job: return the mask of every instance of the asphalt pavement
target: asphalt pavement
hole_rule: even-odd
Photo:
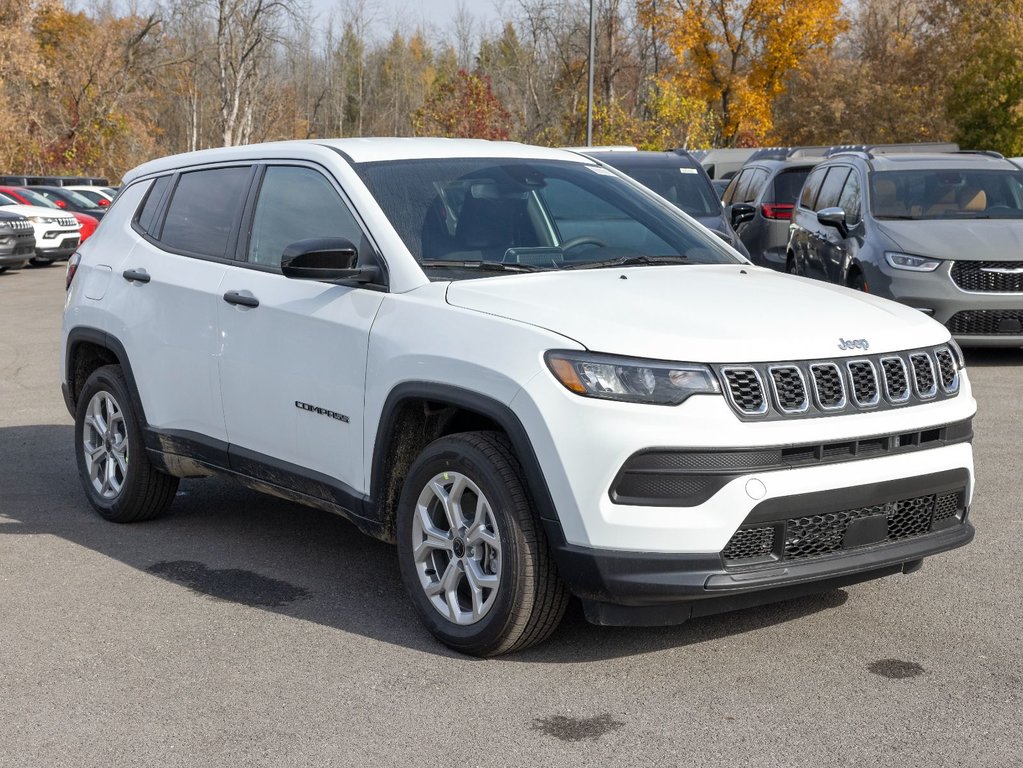
[[[0,275],[0,766],[585,766],[1023,766],[1023,591],[1020,580],[1023,527],[1020,488],[1023,447],[1023,350],[969,351],[970,374],[980,403],[975,442],[978,485],[971,514],[979,532],[972,545],[927,560],[922,570],[816,596],[659,629],[598,628],[588,625],[575,605],[558,632],[540,648],[490,661],[460,657],[437,643],[419,625],[399,579],[394,548],[364,537],[338,517],[254,493],[219,479],[184,481],[169,515],[149,523],[121,526],[102,521],[88,506],[74,467],[72,423],[59,394],[58,353],[64,270],[58,266]]]

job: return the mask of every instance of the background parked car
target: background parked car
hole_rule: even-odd
[[[795,203],[803,183],[821,156],[805,157],[802,150],[787,150],[773,155],[761,155],[761,159],[750,161],[731,181],[722,198],[731,224],[746,248],[752,261],[761,266],[784,271],[786,264],[786,252],[789,239],[789,226]]]
[[[113,200],[114,192],[108,188],[104,187],[79,185],[62,187],[74,192],[90,200],[101,208],[107,208]]]
[[[685,150],[659,152],[655,151],[639,151],[632,147],[618,148],[604,148],[597,147],[579,150],[584,154],[617,169],[658,194],[714,232],[742,254],[747,255],[746,250],[724,213],[722,205],[704,168]]]
[[[852,152],[835,155],[815,168],[805,182],[792,223],[789,249],[790,271],[862,290],[915,307],[945,324],[962,344],[1023,346],[1023,171],[996,153],[914,154],[880,154]]]
[[[84,213],[99,219],[105,214],[105,210],[91,200],[65,187],[45,186],[34,186],[31,191],[35,192],[49,200],[63,210]]]
[[[61,208],[53,201],[29,188],[19,187],[8,187],[0,186],[0,193],[22,204],[58,210],[71,213],[81,226],[80,235],[80,242],[85,242],[98,226],[99,218],[88,214],[75,211],[67,211]]]
[[[0,193],[0,207],[5,212],[23,215],[32,223],[36,240],[34,257],[30,258],[30,264],[45,265],[57,260],[67,260],[80,243],[80,235],[81,225],[71,213],[40,206],[24,205],[6,194]]]
[[[0,273],[22,267],[35,253],[35,238],[33,226],[27,218],[18,214],[5,212],[0,208]]]

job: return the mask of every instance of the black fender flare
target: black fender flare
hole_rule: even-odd
[[[115,336],[96,328],[85,326],[79,326],[70,330],[67,337],[64,365],[64,374],[67,390],[64,394],[65,402],[72,417],[74,419],[77,393],[71,391],[74,372],[72,366],[78,347],[83,343],[89,343],[105,349],[113,354],[117,359],[126,379],[135,410],[142,423],[143,431],[147,431],[149,425],[141,399],[128,355],[123,345]]]
[[[377,505],[381,504],[387,476],[387,452],[392,439],[395,423],[394,415],[405,400],[427,400],[476,412],[495,422],[505,431],[522,466],[527,485],[541,519],[550,522],[559,523],[556,508],[539,461],[525,427],[509,406],[485,395],[452,385],[422,381],[408,381],[397,385],[390,391],[382,409],[374,442],[370,483],[370,496]]]

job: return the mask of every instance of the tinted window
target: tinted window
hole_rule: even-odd
[[[230,167],[191,172],[182,174],[171,198],[160,239],[169,248],[211,257],[225,257],[237,215],[248,187],[250,167]]]
[[[823,209],[837,206],[842,189],[849,172],[849,167],[837,166],[829,169],[816,203],[815,210],[819,211]]]
[[[744,191],[742,201],[749,203],[755,202],[763,189],[768,179],[768,173],[764,170],[758,169],[754,171],[749,184]]]
[[[320,173],[305,167],[271,166],[266,169],[255,211],[247,260],[256,264],[279,267],[283,251],[290,244],[310,238],[344,237],[362,250],[366,247],[362,242],[362,232],[355,219],[329,181]]]
[[[815,201],[826,171],[826,168],[819,168],[812,171],[803,187],[802,192],[799,198],[799,206],[813,210]]]
[[[859,223],[861,216],[861,187],[858,172],[852,171],[849,175],[839,198],[837,205],[845,211],[847,223],[852,224]]]
[[[424,267],[448,270],[442,278],[471,276],[451,274],[451,270],[464,269],[464,262],[501,261],[549,269],[578,264],[644,256],[683,257],[692,263],[734,263],[734,259],[716,239],[689,223],[668,204],[652,198],[604,167],[577,162],[483,158],[378,161],[355,166],[411,253]],[[458,262],[433,266],[434,261]]]
[[[155,219],[159,205],[170,182],[171,177],[165,176],[158,178],[152,183],[137,217],[138,226],[148,234],[154,234]]]
[[[810,172],[809,168],[783,170],[774,177],[771,190],[768,194],[770,199],[765,198],[765,202],[775,203],[794,204],[799,196],[802,187]]]
[[[741,185],[747,184],[749,179],[752,174],[752,170],[741,172],[732,178],[727,188],[723,197],[723,203],[728,204],[740,201],[739,193]]]
[[[870,176],[871,208],[874,215],[879,218],[947,219],[952,218],[1023,218],[1023,171],[947,168],[876,172]]]
[[[622,152],[617,154],[609,153],[599,158],[624,173],[666,199],[674,205],[694,217],[708,217],[721,215],[721,203],[708,178],[698,169],[681,157],[672,153],[658,153],[656,161],[650,160],[647,155],[636,155],[632,153]]]

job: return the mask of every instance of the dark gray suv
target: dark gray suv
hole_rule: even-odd
[[[787,156],[777,160],[766,153],[758,160],[756,154],[732,180],[722,196],[731,224],[748,251],[750,259],[756,264],[778,270],[785,270],[790,221],[795,204],[804,181],[820,158],[791,159]]]
[[[1023,171],[996,153],[968,152],[937,154],[878,154],[851,152],[836,154],[816,167],[806,180],[792,218],[787,267],[791,272],[859,289],[912,306],[942,322],[961,343],[979,346],[1023,346]]]

